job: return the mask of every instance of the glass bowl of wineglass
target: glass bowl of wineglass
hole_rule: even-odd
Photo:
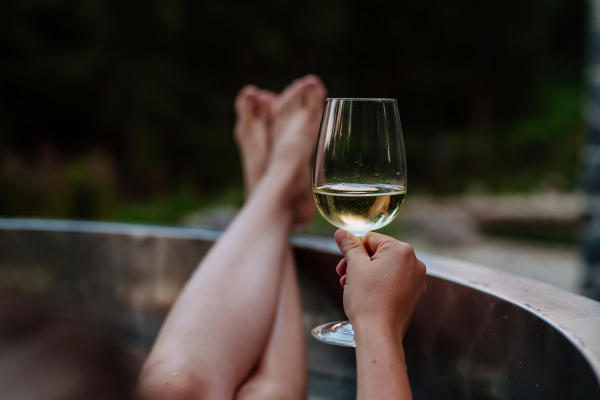
[[[396,217],[402,206],[406,195],[406,165],[403,140],[397,101],[393,99],[347,98],[328,98],[325,104],[314,158],[313,173],[313,191],[317,208],[326,220],[335,226],[349,231],[359,237],[363,237],[370,231],[384,227]],[[326,343],[348,347],[355,347],[353,330],[349,321],[340,321],[322,325],[313,329],[312,334],[315,338]]]

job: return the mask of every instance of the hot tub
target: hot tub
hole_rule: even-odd
[[[415,399],[600,399],[600,303],[561,290],[547,284],[472,264],[423,254],[417,255],[428,266],[427,291],[417,310],[404,342],[406,351],[409,375]],[[181,287],[215,240],[219,238],[219,232],[206,230],[107,223],[18,219],[0,219],[0,289],[75,296],[92,312],[103,316],[108,328],[136,354],[140,365],[150,348],[164,318]],[[311,338],[308,331],[317,324],[345,318],[342,307],[342,290],[334,270],[341,256],[333,240],[310,237],[294,237],[292,241],[296,255],[302,291],[307,340],[309,345],[310,377],[309,399],[353,399],[356,395],[356,375],[354,349],[326,345]]]

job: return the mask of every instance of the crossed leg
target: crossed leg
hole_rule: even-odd
[[[307,376],[306,346],[303,333],[301,304],[295,264],[291,249],[288,244],[284,258],[282,283],[275,319],[267,346],[255,371],[240,388],[236,396],[236,400],[273,399],[302,399],[306,398]],[[244,162],[245,179],[248,194],[252,193],[253,189],[251,182],[259,181],[252,176],[258,173],[252,167],[260,163],[254,161],[265,153],[255,148],[257,143],[272,143],[276,141],[279,128],[278,120],[272,121],[269,116],[276,116],[281,112],[289,92],[293,93],[294,84],[277,99],[268,92],[258,91],[256,97],[262,106],[262,112],[258,112],[259,116],[267,116],[261,123],[244,123],[250,111],[257,112],[256,104],[247,94],[251,96],[255,89],[251,87],[243,89],[235,104],[238,109],[239,126],[247,126],[251,128],[244,131],[237,131],[236,134]],[[311,192],[306,190],[296,202],[296,222],[303,223],[311,220],[315,210]],[[317,97],[321,97],[321,103],[326,92],[320,82],[311,77],[307,81],[312,81],[318,88]],[[310,129],[317,130],[319,119],[315,118]],[[271,140],[259,140],[255,136],[265,136]],[[310,185],[305,176],[305,187],[309,189]],[[244,134],[253,138],[239,138]],[[240,109],[242,105],[246,106],[245,110]],[[273,132],[272,124],[277,131]],[[268,108],[270,112],[264,112]]]
[[[324,94],[322,84],[313,76],[294,83],[278,98],[274,115],[274,130],[280,134],[274,140],[268,166],[244,207],[189,280],[169,314],[140,376],[136,395],[143,399],[248,399],[269,397],[276,398],[300,398],[305,394],[306,368],[299,297],[291,253],[287,240],[292,224],[304,213],[297,203],[304,195],[306,187],[297,183],[305,181],[309,174],[307,164],[312,151]]]
[[[302,322],[302,312],[294,261],[291,250],[287,250],[285,258],[282,284],[275,318],[265,350],[255,370],[246,382],[241,385],[236,396],[236,400],[248,400],[269,399],[273,400],[288,399],[306,399],[307,370],[306,347]]]

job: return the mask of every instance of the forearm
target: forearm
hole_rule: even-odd
[[[384,400],[393,399],[408,400],[412,399],[401,335],[395,333],[390,329],[374,322],[363,322],[355,325],[356,352],[357,360],[358,384],[358,395],[357,400],[380,399]]]

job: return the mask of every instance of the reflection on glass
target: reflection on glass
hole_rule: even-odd
[[[406,168],[402,135],[396,99],[328,99],[324,108],[314,161],[313,190],[317,207],[326,220],[337,227],[345,229],[360,237],[372,230],[378,229],[390,223],[396,216],[403,204],[406,194]],[[352,325],[348,322],[336,322],[319,326],[312,331],[314,337],[324,342],[342,346],[355,347]]]

